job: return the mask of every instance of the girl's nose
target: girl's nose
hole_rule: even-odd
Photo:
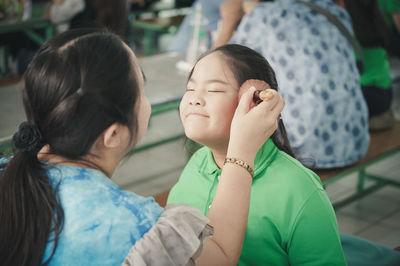
[[[205,102],[203,97],[200,93],[196,92],[194,92],[191,96],[189,100],[189,104],[192,105],[204,105]]]

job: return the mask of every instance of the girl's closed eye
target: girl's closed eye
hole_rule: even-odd
[[[207,90],[208,92],[215,93],[224,93],[227,91],[223,90],[217,89],[213,89],[211,90]]]

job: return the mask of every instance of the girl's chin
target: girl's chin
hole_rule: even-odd
[[[190,130],[186,129],[185,132],[186,137],[191,140],[203,145],[205,145],[210,142],[209,137],[208,137],[203,134],[199,134],[199,131],[197,130]]]
[[[210,138],[209,134],[208,136],[196,134],[195,132],[189,132],[186,130],[185,129],[185,134],[187,138],[191,140],[204,146],[206,146],[210,148],[220,148],[228,145],[229,141],[229,137],[221,139],[219,138]]]
[[[206,142],[207,144],[207,140],[203,138],[202,137],[195,134],[193,134],[187,133],[185,130],[185,134],[187,138],[200,144],[205,145]]]

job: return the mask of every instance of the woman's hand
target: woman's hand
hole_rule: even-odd
[[[269,100],[265,100],[256,106],[252,106],[253,96],[255,90],[254,86],[242,95],[231,124],[230,140],[229,144],[227,157],[237,157],[250,163],[253,163],[255,156],[260,148],[265,142],[274,132],[277,128],[278,124],[277,120],[285,104],[283,99],[276,91],[271,89],[267,90],[272,96]]]

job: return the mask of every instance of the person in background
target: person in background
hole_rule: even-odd
[[[220,21],[219,7],[225,0],[197,0],[193,3],[190,14],[186,15],[171,43],[167,49],[170,51],[174,51],[179,52],[182,54],[186,54],[186,50],[188,46],[191,37],[191,33],[190,29],[192,20],[193,20],[195,7],[197,4],[201,4],[202,8],[202,15],[206,22],[206,32],[209,34],[217,29],[219,19]],[[211,47],[211,42],[208,46]]]
[[[68,29],[88,27],[104,27],[123,38],[127,37],[126,35],[128,27],[128,15],[127,4],[125,0],[110,1],[104,0],[53,0],[47,4],[44,12],[43,17],[48,19],[57,26],[57,32],[60,33]]]
[[[193,19],[196,6],[199,3],[202,7],[202,15],[206,33],[209,38],[208,48],[211,48],[213,41],[217,37],[220,30],[220,24],[221,18],[220,11],[220,6],[226,2],[226,0],[217,0],[213,1],[207,0],[196,0],[193,4],[190,12],[185,18],[180,26],[178,31],[168,48],[169,51],[174,51],[182,53],[180,54],[185,54],[188,46],[189,41],[191,37],[191,23]],[[254,4],[253,2],[262,2],[273,1],[271,0],[260,0],[254,1],[242,0],[245,9],[246,9]]]
[[[388,47],[389,54],[393,55],[400,59],[400,0],[378,0],[379,6],[382,13],[387,24],[392,30],[392,36],[391,41]]]
[[[56,35],[69,29],[84,28],[104,28],[120,36],[124,41],[128,43],[130,30],[128,18],[127,4],[125,0],[107,1],[109,0],[52,0],[46,4],[42,16],[42,18],[51,20],[50,21],[56,25]],[[18,53],[17,63],[18,73],[22,75],[38,49],[37,45],[22,48]]]
[[[55,37],[42,46],[35,56],[24,75],[22,95],[27,121],[22,123],[13,137],[14,156],[0,159],[0,265],[119,265],[124,262],[128,265],[133,259],[134,265],[191,265],[195,261],[200,265],[231,265],[236,264],[240,254],[247,222],[252,176],[255,155],[261,146],[277,128],[277,118],[285,103],[278,93],[274,93],[271,99],[251,108],[254,88],[243,95],[230,128],[232,132],[227,156],[247,163],[248,169],[235,162],[224,165],[220,184],[207,218],[194,208],[182,205],[171,206],[165,210],[155,203],[153,198],[148,198],[123,190],[110,179],[121,160],[145,134],[152,109],[144,92],[144,75],[133,52],[117,35],[93,29],[80,29],[65,32]]]
[[[42,17],[45,19],[49,19],[56,27],[56,32],[61,33],[71,28],[72,21],[74,17],[81,13],[85,10],[87,14],[91,13],[91,17],[84,18],[88,21],[90,20],[93,24],[95,18],[94,14],[94,10],[92,6],[87,4],[85,0],[52,0],[46,3]]]
[[[369,130],[383,130],[392,128],[395,121],[391,106],[393,96],[390,69],[387,53],[385,49],[388,45],[390,41],[391,31],[386,25],[376,0],[340,0],[339,5],[345,8],[350,14],[355,31],[355,35],[360,44],[364,57],[364,62],[360,79],[362,90],[368,106],[369,116]]]

